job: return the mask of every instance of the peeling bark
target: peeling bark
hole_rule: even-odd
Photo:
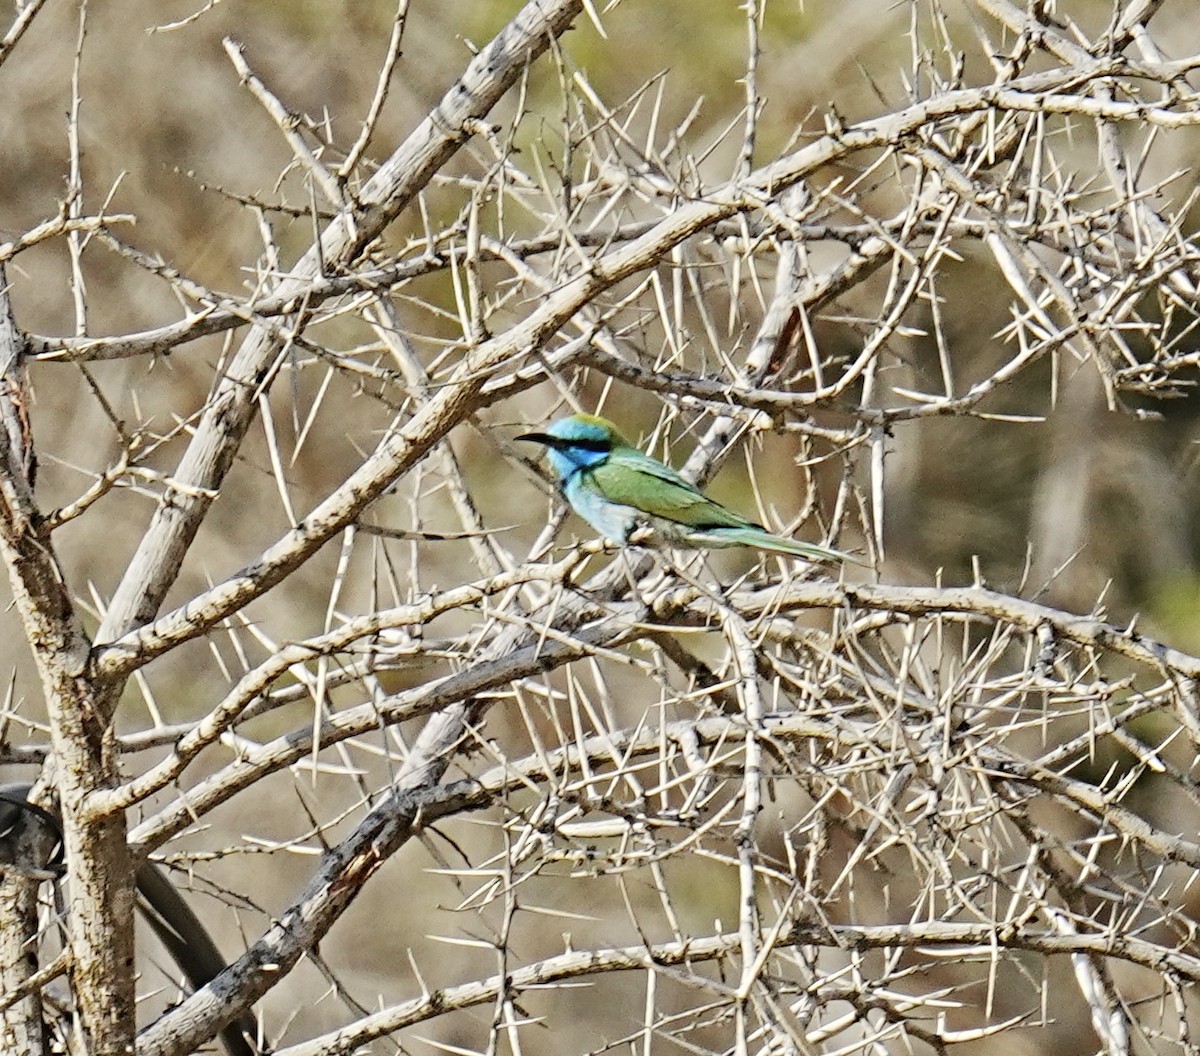
[[[27,421],[23,416],[22,337],[14,322],[4,275],[0,270],[0,391],[0,416],[4,442],[0,444],[0,554],[8,571],[14,601],[34,658],[47,708],[63,822],[63,834],[69,873],[68,923],[74,967],[73,983],[86,1050],[93,1056],[114,1056],[132,1051],[135,1023],[134,1007],[133,876],[123,813],[92,819],[87,810],[87,795],[118,783],[111,716],[100,708],[90,670],[91,643],[74,608],[48,533],[44,529],[33,499],[33,458]]]

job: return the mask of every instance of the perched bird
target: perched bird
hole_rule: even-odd
[[[613,423],[599,416],[576,414],[554,421],[545,432],[524,433],[515,439],[543,444],[565,497],[575,511],[601,534],[624,546],[637,527],[648,526],[662,544],[684,548],[752,547],[817,561],[853,560],[849,555],[821,546],[776,535],[705,496],[676,471],[629,444]]]

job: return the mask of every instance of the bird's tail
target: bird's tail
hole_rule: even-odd
[[[809,561],[848,562],[863,564],[862,560],[852,555],[830,548],[774,534],[757,527],[709,528],[704,532],[710,546],[747,546],[763,550],[799,557]]]

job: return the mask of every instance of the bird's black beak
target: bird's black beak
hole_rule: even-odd
[[[527,441],[541,444],[551,446],[557,442],[557,438],[545,433],[534,432],[519,435],[514,439],[518,441]]]

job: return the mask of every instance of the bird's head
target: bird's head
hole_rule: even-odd
[[[585,414],[575,414],[555,421],[543,432],[533,432],[520,435],[517,440],[539,443],[547,447],[550,464],[560,479],[565,479],[578,470],[594,466],[604,461],[615,448],[630,446],[614,424],[603,417]]]

